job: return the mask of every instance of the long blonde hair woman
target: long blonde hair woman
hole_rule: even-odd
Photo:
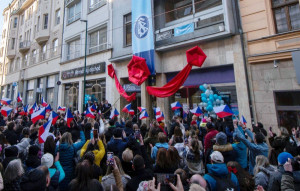
[[[259,185],[263,187],[265,191],[266,189],[267,191],[268,185],[270,174],[271,173],[275,171],[275,168],[271,165],[270,164],[268,158],[262,155],[258,155],[256,158],[256,164],[254,168],[254,173],[255,185],[256,187]]]

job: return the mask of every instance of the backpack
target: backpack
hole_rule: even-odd
[[[212,177],[216,182],[215,189],[216,187],[216,191],[236,191],[238,190],[237,187],[231,179],[231,173],[227,173],[229,174],[225,177],[220,177],[213,175],[210,173],[207,174]]]

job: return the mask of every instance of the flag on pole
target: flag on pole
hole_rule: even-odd
[[[143,107],[138,107],[139,112],[141,112],[147,109]]]
[[[171,104],[172,111],[173,110],[174,110],[182,108],[182,105],[177,101]]]
[[[130,111],[129,109],[129,113],[131,116],[135,115],[135,111],[131,109]]]
[[[242,115],[240,120],[245,126],[247,123],[247,122],[243,115]]]
[[[89,106],[91,112],[95,112],[97,109],[96,105],[93,104],[90,108]]]
[[[65,112],[66,108],[67,107],[64,107],[58,106],[58,109],[56,110],[61,111]]]
[[[158,107],[154,109],[155,115],[158,116],[156,115],[161,115],[161,111],[159,107]]]
[[[221,118],[222,118],[233,115],[233,113],[231,109],[230,110],[229,106],[225,105],[222,105],[218,107],[214,107],[213,109],[217,116]]]
[[[131,109],[131,103],[127,104],[122,110],[122,112],[129,113],[129,112]]]
[[[95,119],[95,117],[91,110],[91,108],[87,108],[85,115],[87,117]]]
[[[156,118],[157,121],[159,122],[163,120],[164,120],[164,114],[165,113],[161,112],[161,115],[157,115]]]
[[[22,110],[19,114],[23,116],[27,116],[28,114],[28,105],[24,105],[26,106],[23,106],[23,112]]]
[[[197,116],[200,116],[202,113],[203,115],[203,113],[199,106],[191,110],[190,111],[190,112]]]
[[[12,100],[8,98],[2,98],[1,100],[1,104],[6,105],[10,105],[10,104]]]
[[[5,106],[1,108],[1,114],[6,117],[10,114],[13,109],[7,106]]]
[[[40,144],[45,142],[48,136],[49,136],[49,132],[52,122],[51,120],[48,120],[46,123],[39,128],[38,137],[39,142]]]
[[[22,102],[22,98],[19,92],[18,93],[17,98],[16,99],[18,103],[21,102]]]
[[[59,116],[56,112],[52,111],[50,112],[52,113],[50,113],[48,121],[50,121],[51,120],[53,125],[55,125],[56,121],[57,121]]]
[[[38,110],[36,102],[35,102],[31,108],[30,107],[29,114],[31,114]]]
[[[44,100],[43,96],[41,100],[41,104],[44,108],[45,107],[49,104]]]
[[[110,119],[114,119],[112,118],[119,116],[119,113],[116,108],[115,108],[113,112],[111,112]]]
[[[34,125],[38,120],[43,119],[45,118],[45,114],[46,112],[44,107],[43,109],[41,109],[33,113],[32,113],[31,117],[31,121],[32,121]]]
[[[70,110],[69,109],[65,109],[67,110],[66,113],[64,120],[67,122],[67,126],[70,128],[70,124],[74,117],[73,116]]]
[[[46,112],[50,112],[52,109],[50,104],[49,103],[46,107]]]
[[[139,118],[140,120],[145,119],[149,117],[145,109],[140,115]]]

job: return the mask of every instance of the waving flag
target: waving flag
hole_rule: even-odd
[[[140,115],[139,118],[140,120],[145,119],[149,117],[145,109]]]
[[[50,119],[49,121],[48,121],[43,125],[39,128],[38,137],[39,142],[40,144],[45,142],[47,138],[49,135],[49,131],[52,123]]]
[[[233,115],[233,113],[231,109],[230,110],[229,106],[225,105],[221,105],[223,106],[215,107],[213,109],[214,111],[218,117],[222,118]]]
[[[116,108],[115,108],[113,112],[111,112],[110,119],[114,119],[112,118],[119,116],[119,113]]]
[[[240,120],[245,126],[247,123],[247,122],[243,115],[242,115]]]
[[[141,112],[147,109],[143,107],[138,107],[139,112]]]
[[[52,113],[50,113],[48,121],[50,121],[51,119],[53,126],[55,124],[58,119],[59,116],[56,112],[52,111],[50,112]]]
[[[90,108],[91,112],[95,112],[97,109],[96,105],[93,104]]]
[[[46,112],[50,112],[52,109],[50,104],[49,103],[46,107]]]
[[[127,104],[122,110],[122,112],[129,113],[129,112],[131,109],[131,103]]]
[[[171,104],[172,111],[173,110],[174,110],[182,108],[182,105],[177,101]]]
[[[156,116],[157,123],[158,122],[159,122],[163,120],[164,120],[164,115],[162,111],[161,114],[161,115]]]
[[[18,103],[21,102],[22,102],[22,98],[19,92],[18,93],[17,98],[16,99]]]
[[[134,110],[129,110],[128,114],[129,113],[132,117],[135,113],[135,111]]]
[[[31,121],[32,121],[34,125],[38,120],[43,119],[45,118],[45,114],[46,112],[44,107],[43,109],[41,109],[33,113],[32,113],[31,117]]]
[[[66,108],[67,107],[63,107],[59,106],[57,110],[60,111],[61,111],[65,112]]]
[[[42,96],[41,104],[44,108],[45,107],[48,105],[46,101],[45,101],[43,97]]]
[[[13,109],[7,106],[5,106],[1,108],[1,114],[6,117],[10,114]]]
[[[9,105],[10,104],[12,100],[8,98],[2,98],[1,100],[1,104],[5,105]]]
[[[74,117],[73,116],[70,110],[68,109],[66,109],[66,114],[64,119],[67,123],[67,125],[70,129],[70,124]]]
[[[158,116],[156,115],[161,115],[161,111],[159,107],[158,107],[154,109],[155,115]]]
[[[31,114],[38,110],[36,102],[35,102],[31,108],[30,107],[29,114]]]
[[[28,114],[28,105],[24,106],[23,107],[23,112],[22,110],[19,114],[23,116],[27,116]]]
[[[87,108],[85,115],[86,117],[93,118],[94,120],[95,117],[91,110],[91,108]]]
[[[191,110],[190,111],[190,112],[197,116],[199,116],[203,113],[199,106]]]

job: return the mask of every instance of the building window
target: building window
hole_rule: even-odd
[[[15,38],[12,38],[11,43],[11,49],[14,49],[15,45]]]
[[[10,90],[11,86],[9,83],[7,86],[6,98],[9,98],[10,97],[10,93],[11,89]]]
[[[131,13],[124,16],[124,41],[125,39],[124,44],[126,46],[130,46],[132,43],[132,20]]]
[[[53,56],[57,55],[58,51],[58,39],[54,39],[52,44],[53,46],[52,45],[52,50]]]
[[[47,29],[48,27],[48,14],[44,14],[44,22],[43,29]]]
[[[90,41],[89,54],[91,54],[100,51],[105,50],[107,47],[107,28],[106,26],[102,28],[101,29],[96,31],[89,34],[90,39],[88,40]]]
[[[106,4],[106,0],[89,0],[89,10],[90,12]]]
[[[54,101],[54,92],[55,80],[55,76],[48,76],[47,79],[47,86],[46,95],[47,103],[53,105]]]
[[[222,0],[205,0],[207,1],[199,0],[194,0],[195,13],[196,12],[200,12],[205,10],[208,9],[221,5],[222,5]]]
[[[105,99],[106,85],[106,84],[105,80],[97,80],[93,81],[87,81],[86,84],[86,98],[85,105],[89,99],[93,102],[95,101],[99,103],[101,102],[101,100]]]
[[[47,48],[46,44],[42,46],[41,51],[41,59],[42,61],[46,60],[46,56]]]
[[[78,108],[78,97],[79,87],[79,83],[75,83],[73,84],[65,84],[64,99],[64,104],[65,106],[73,111],[77,110]]]
[[[37,55],[37,51],[35,50],[33,50],[31,56],[31,65],[34,65],[36,62]]]
[[[55,16],[55,25],[61,24],[60,23],[60,9],[58,9],[57,11],[56,9]]]
[[[20,59],[19,56],[16,60],[15,67],[15,71],[18,71],[20,67]]]
[[[81,15],[81,2],[79,2],[77,3],[72,6],[68,8],[67,23],[68,24],[69,24],[79,19],[80,19]]]
[[[26,100],[26,103],[30,105],[33,105],[34,103],[34,95],[33,97],[34,89],[34,80],[30,80],[28,81],[27,82]]]
[[[16,28],[17,26],[17,17],[14,18],[13,28]]]
[[[299,1],[297,0],[272,0],[272,3],[274,18],[276,25],[276,29],[277,33],[285,32],[294,30],[300,28],[300,14]]]
[[[28,63],[28,56],[29,56],[27,52],[23,58],[23,63],[22,68],[26,67]]]
[[[72,41],[68,43],[67,44],[67,60],[75,59],[76,58],[80,57],[80,39],[77,39]]]

